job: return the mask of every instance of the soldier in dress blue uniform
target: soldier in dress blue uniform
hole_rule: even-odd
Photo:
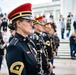
[[[35,31],[34,36],[34,40],[33,40],[37,48],[37,50],[40,50],[40,47],[43,51],[43,55],[44,53],[43,57],[43,61],[45,57],[46,59],[46,64],[45,63],[45,62],[44,60],[42,64],[45,65],[45,68],[43,65],[43,67],[44,71],[48,73],[51,73],[52,69],[52,67],[51,63],[50,63],[48,58],[46,54],[47,49],[45,40],[44,39],[45,35],[43,38],[44,27],[43,18],[43,16],[39,16],[39,17],[35,19],[34,24],[34,29]],[[39,43],[42,42],[42,45]],[[49,67],[46,68],[46,65]],[[46,37],[46,39],[47,39],[47,38]],[[46,56],[44,56],[44,55],[45,55]],[[47,72],[47,70],[48,70],[48,71]]]
[[[7,48],[6,59],[7,64],[9,72],[9,75],[37,75],[37,67],[36,54],[37,54],[35,50],[35,48],[33,44],[27,37],[27,35],[32,33],[32,21],[33,23],[32,12],[31,7],[32,7],[31,3],[26,3],[18,7],[8,14],[8,19],[11,20],[12,20],[12,26],[16,27],[15,28],[15,32],[16,30],[15,36],[8,46]]]
[[[54,54],[56,50],[55,41],[54,43],[53,35],[49,33],[52,32],[52,28],[53,29],[50,24],[50,22],[47,22],[44,26],[44,28],[46,35],[44,38],[44,40],[45,40],[48,52],[48,57],[50,60],[50,61],[52,64],[53,66],[53,62],[52,62],[54,58]],[[50,75],[54,75],[56,74],[52,72]]]

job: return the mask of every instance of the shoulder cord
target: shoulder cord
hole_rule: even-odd
[[[37,62],[36,56],[38,54],[33,50],[29,44],[28,42],[27,45],[30,51],[34,57]]]

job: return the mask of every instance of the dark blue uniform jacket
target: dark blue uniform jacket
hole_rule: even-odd
[[[37,75],[36,69],[37,63],[34,55],[35,55],[32,49],[34,49],[33,44],[31,42],[30,43],[28,39],[24,37],[17,33],[15,34],[15,38],[12,39],[14,40],[12,40],[7,48],[6,58],[7,64],[9,71],[9,75]]]

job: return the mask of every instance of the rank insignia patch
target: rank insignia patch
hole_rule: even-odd
[[[46,41],[46,45],[49,46],[50,46],[50,41]]]
[[[24,67],[24,64],[22,62],[18,61],[16,62],[15,62],[11,65],[10,69],[11,73],[15,73],[16,74],[21,75],[22,71]]]

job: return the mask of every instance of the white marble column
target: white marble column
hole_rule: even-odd
[[[76,0],[74,0],[73,3],[73,14],[75,18],[76,16]]]
[[[65,17],[67,17],[68,13],[69,12],[73,13],[73,1],[75,0],[61,0],[61,14]]]

